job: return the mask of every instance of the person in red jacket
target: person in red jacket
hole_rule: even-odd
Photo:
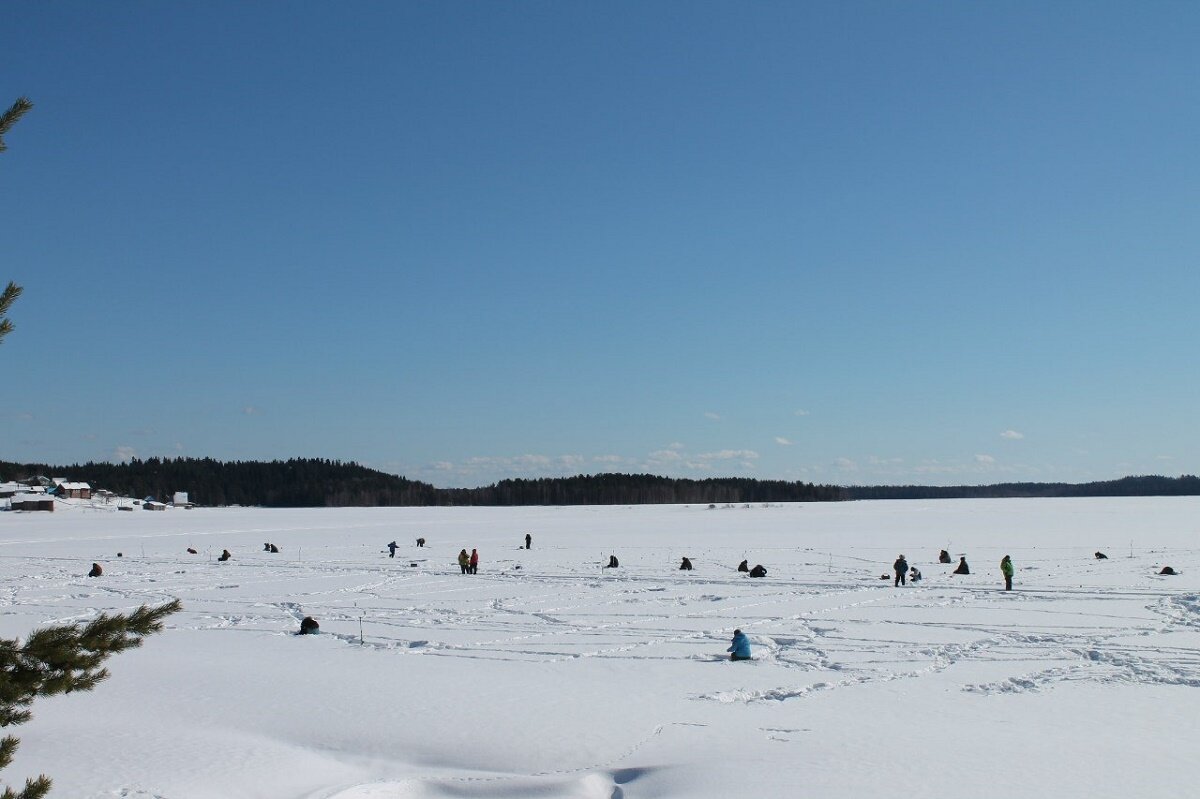
[[[477,574],[479,559],[478,553],[476,549],[472,549],[469,561],[469,573],[473,574]]]

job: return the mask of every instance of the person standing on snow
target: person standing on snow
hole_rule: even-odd
[[[907,561],[902,553],[894,563],[895,579],[894,587],[902,584],[906,584],[906,577],[909,567]]]
[[[469,560],[469,573],[473,574],[477,574],[479,559],[478,551],[473,548]]]
[[[531,543],[532,539],[531,534],[527,533],[525,536],[525,549],[527,550],[531,549]]]
[[[1005,590],[1008,591],[1012,589],[1012,581],[1014,573],[1014,567],[1009,555],[1005,555],[1000,563],[1000,568],[1004,577],[1005,583]]]
[[[726,651],[732,654],[730,658],[732,661],[747,660],[752,659],[749,641],[740,629],[735,629],[731,645]]]
[[[470,564],[470,560],[465,548],[460,551],[457,559],[461,569],[461,573],[465,574],[469,573]]]
[[[388,544],[387,547],[389,550],[389,557],[394,558],[396,550],[398,546],[394,540]]]

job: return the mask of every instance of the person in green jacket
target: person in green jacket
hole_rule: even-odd
[[[470,559],[464,547],[460,552],[457,559],[461,569],[462,574],[467,574],[470,567]]]
[[[1012,582],[1014,571],[1014,567],[1009,555],[1005,555],[1000,563],[1000,567],[1005,580],[1005,591],[1012,590]]]

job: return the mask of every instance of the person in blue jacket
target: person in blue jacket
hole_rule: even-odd
[[[733,636],[732,645],[726,650],[731,653],[730,659],[734,661],[752,659],[749,641],[740,629],[736,629]]]

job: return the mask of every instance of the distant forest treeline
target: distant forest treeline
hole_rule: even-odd
[[[482,488],[445,489],[350,463],[323,459],[299,459],[265,462],[223,462],[208,458],[151,458],[123,463],[90,463],[70,466],[0,462],[0,480],[14,480],[36,476],[65,477],[122,495],[170,500],[175,491],[187,491],[192,502],[202,505],[250,505],[270,507],[406,506],[484,506],[739,503],[837,501],[865,499],[929,499],[936,498],[1200,495],[1200,478],[1188,475],[1175,478],[1156,476],[1127,477],[1118,480],[1080,484],[1054,483],[1011,483],[982,486],[833,486],[808,483],[744,478],[678,479],[645,474],[600,474],[558,478],[508,479]]]

